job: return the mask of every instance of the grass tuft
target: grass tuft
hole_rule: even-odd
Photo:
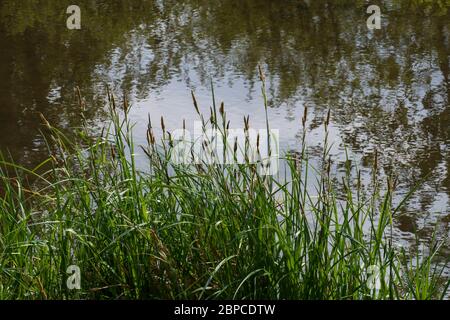
[[[423,299],[444,298],[449,285],[433,262],[439,243],[429,248],[429,254],[416,259],[393,245],[391,235],[393,214],[399,209],[392,206],[393,184],[390,180],[384,189],[377,180],[372,194],[365,196],[359,181],[355,186],[349,170],[340,190],[336,190],[330,170],[326,137],[322,168],[311,167],[305,142],[307,109],[302,120],[303,130],[302,151],[297,155],[285,155],[288,180],[261,175],[254,164],[226,165],[201,164],[197,165],[175,165],[170,157],[174,143],[161,118],[164,135],[159,143],[150,124],[147,136],[149,144],[142,148],[149,159],[149,170],[141,171],[137,169],[132,127],[126,115],[131,108],[125,98],[120,109],[112,94],[108,92],[110,124],[97,139],[90,139],[85,127],[82,142],[68,138],[45,120],[48,139],[49,158],[39,167],[29,170],[4,160],[0,162],[0,299],[290,299]],[[205,126],[211,125],[224,132],[229,125],[225,108],[222,103],[217,114],[215,102],[209,122],[201,114],[193,92],[194,107]],[[71,265],[78,265],[81,271],[81,290],[68,290],[66,269]],[[315,178],[315,194],[310,191],[311,177]],[[329,112],[325,120],[326,131],[331,117]],[[79,102],[84,104],[78,90]],[[264,82],[262,69],[259,75]]]

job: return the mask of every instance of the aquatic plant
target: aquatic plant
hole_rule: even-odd
[[[213,163],[191,164],[174,164],[170,157],[174,142],[161,119],[162,136],[159,140],[150,121],[147,134],[148,145],[141,148],[134,145],[132,125],[127,117],[130,107],[126,99],[119,105],[113,94],[108,92],[110,125],[94,139],[86,126],[81,129],[81,141],[70,139],[43,118],[50,157],[37,168],[27,169],[5,160],[0,161],[0,299],[318,299],[423,299],[444,298],[450,282],[442,276],[444,269],[433,262],[439,248],[439,242],[432,243],[428,254],[414,259],[403,249],[398,249],[392,241],[392,221],[401,206],[393,207],[394,181],[389,178],[386,186],[374,176],[374,188],[371,194],[364,194],[358,177],[355,184],[349,167],[338,191],[333,181],[326,137],[320,167],[313,167],[309,161],[306,134],[307,108],[300,124],[304,129],[299,154],[286,154],[284,159],[288,173],[283,179],[259,173],[254,163],[219,165]],[[209,119],[198,112],[203,124],[225,132],[228,125],[226,107],[222,104],[218,113],[214,102]],[[81,290],[68,290],[66,269],[71,265],[79,266],[81,273]],[[148,156],[149,170],[138,170],[135,153],[143,151]],[[331,116],[330,111],[324,121],[326,133]],[[376,156],[372,170],[377,171]],[[199,110],[194,93],[194,107]],[[315,184],[314,192],[307,186]]]

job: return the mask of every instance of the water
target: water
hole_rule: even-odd
[[[47,157],[40,131],[41,127],[40,112],[55,126],[68,130],[81,124],[80,112],[73,89],[79,86],[88,103],[87,117],[92,124],[101,125],[105,118],[104,101],[106,83],[119,95],[126,94],[133,105],[132,119],[136,124],[137,143],[144,144],[148,112],[157,124],[162,115],[169,130],[180,128],[184,118],[189,130],[197,119],[191,102],[190,91],[195,90],[202,111],[208,114],[211,103],[211,80],[214,84],[217,101],[224,101],[233,127],[243,127],[243,116],[249,115],[252,128],[265,128],[264,110],[257,70],[260,63],[266,73],[270,108],[269,115],[272,128],[280,129],[281,150],[296,151],[300,145],[301,119],[305,105],[309,108],[308,143],[313,154],[322,153],[323,121],[328,109],[333,110],[330,128],[334,171],[338,174],[344,169],[345,149],[367,177],[370,173],[375,149],[379,150],[381,166],[385,174],[395,173],[399,179],[399,197],[423,180],[420,188],[396,219],[396,237],[401,242],[414,242],[414,233],[426,240],[437,226],[442,237],[450,234],[450,2],[440,1],[440,5],[419,4],[423,1],[378,1],[383,12],[381,30],[369,31],[366,25],[366,4],[362,1],[272,1],[268,0],[98,1],[76,0],[82,11],[82,30],[67,30],[66,25],[68,1],[28,1],[2,0],[0,6],[0,150],[10,152],[15,160],[30,166],[35,165]]]

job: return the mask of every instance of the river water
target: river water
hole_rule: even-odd
[[[414,234],[425,240],[437,226],[442,236],[449,236],[450,226],[450,1],[372,1],[381,7],[381,30],[369,30],[366,25],[368,1],[247,0],[121,1],[75,1],[81,9],[81,30],[68,30],[66,25],[68,1],[2,0],[0,4],[0,150],[11,154],[16,161],[31,166],[45,159],[46,149],[40,134],[42,113],[55,126],[68,130],[81,124],[80,112],[73,90],[79,86],[88,104],[86,116],[93,125],[101,125],[105,118],[104,97],[107,84],[119,95],[125,94],[133,105],[131,120],[136,123],[136,142],[144,144],[148,113],[156,120],[163,116],[168,130],[180,128],[184,119],[190,129],[197,118],[191,102],[190,91],[195,91],[202,111],[209,114],[212,82],[217,101],[224,101],[232,124],[242,128],[244,116],[249,115],[252,128],[265,128],[265,117],[258,73],[258,64],[265,70],[267,84],[271,127],[279,130],[282,151],[297,151],[300,145],[301,121],[304,108],[308,107],[308,144],[313,155],[321,155],[324,134],[323,121],[329,108],[331,112],[330,136],[334,171],[338,173],[344,169],[346,148],[351,159],[366,175],[370,174],[375,149],[379,150],[382,172],[398,176],[400,196],[422,181],[420,188],[395,220],[396,236],[401,241],[414,242]]]

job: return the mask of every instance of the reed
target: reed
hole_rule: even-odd
[[[391,239],[392,220],[399,208],[392,205],[394,182],[375,181],[372,194],[364,194],[360,183],[354,184],[350,170],[337,191],[330,171],[327,141],[324,150],[321,168],[315,168],[309,163],[306,135],[307,109],[301,122],[304,129],[300,155],[287,155],[283,158],[289,171],[284,179],[259,174],[252,163],[235,165],[189,164],[175,165],[170,158],[173,141],[161,118],[163,137],[158,139],[149,120],[148,145],[141,148],[148,158],[149,170],[141,171],[136,167],[135,152],[142,150],[134,145],[132,126],[127,117],[130,107],[125,98],[120,109],[116,98],[108,92],[110,124],[97,138],[87,138],[89,129],[83,128],[82,141],[70,139],[46,121],[49,158],[37,168],[27,169],[5,160],[0,161],[0,299],[367,299],[443,299],[450,283],[433,261],[440,245],[436,240],[429,249],[429,255],[416,260],[404,250],[397,249]],[[192,94],[194,106],[205,127],[210,124],[225,132],[229,124],[224,103],[217,114],[215,102],[208,121],[200,112],[196,97]],[[81,290],[70,291],[66,285],[68,265],[78,265],[81,271]],[[34,178],[33,184],[26,183],[25,176]],[[330,112],[324,120],[326,129],[330,119]],[[371,282],[379,272],[379,283]],[[315,184],[314,193],[309,192],[311,183]]]

